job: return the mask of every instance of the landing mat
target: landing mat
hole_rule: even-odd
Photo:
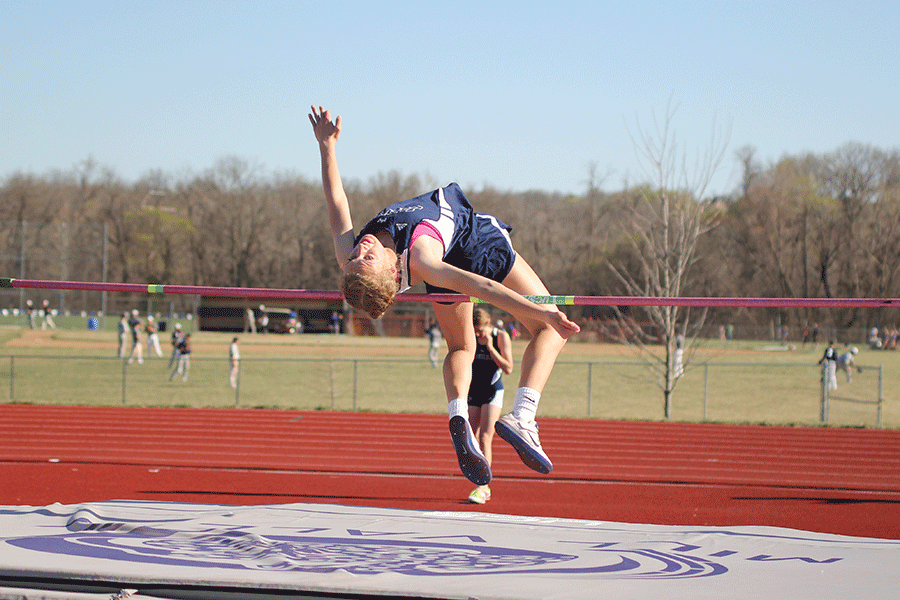
[[[310,598],[383,597],[470,599],[666,598],[670,600],[708,598],[876,599],[896,597],[897,574],[900,569],[900,541],[833,535],[770,527],[701,527],[648,525],[454,511],[427,511],[319,504],[236,506],[119,500],[68,505],[0,506],[0,598],[110,598],[110,593],[133,598],[283,598],[287,595]]]

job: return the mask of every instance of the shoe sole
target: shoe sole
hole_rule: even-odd
[[[552,463],[544,456],[538,453],[511,428],[501,421],[497,421],[495,425],[495,431],[501,438],[514,447],[523,463],[530,468],[543,474],[548,474],[552,471],[553,467]]]
[[[486,485],[491,482],[492,476],[490,466],[477,449],[472,447],[470,443],[469,426],[467,421],[462,416],[455,416],[450,419],[449,427],[454,448],[456,452],[460,468],[466,478],[477,485]]]

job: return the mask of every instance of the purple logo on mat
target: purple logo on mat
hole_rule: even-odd
[[[652,548],[649,544],[639,548],[616,548],[617,544],[593,544],[586,549],[589,557],[533,549],[491,546],[476,536],[441,536],[441,542],[433,536],[414,536],[396,540],[396,534],[345,530],[338,532],[320,528],[298,531],[291,535],[262,537],[236,528],[197,532],[188,532],[116,522],[90,523],[81,518],[70,522],[67,534],[23,537],[5,540],[13,546],[48,553],[174,566],[282,571],[325,572],[340,570],[361,575],[385,573],[438,576],[523,573],[588,573],[631,577],[676,578],[710,576],[726,572],[725,566],[691,555],[679,549]]]
[[[162,526],[149,526],[118,521],[99,522],[80,517],[70,520],[64,534],[31,536],[5,539],[6,543],[21,548],[45,553],[176,567],[202,567],[262,571],[326,573],[339,570],[358,575],[390,573],[419,576],[443,576],[528,573],[583,574],[616,579],[678,579],[708,577],[727,573],[728,569],[717,561],[739,553],[717,544],[715,551],[677,541],[644,539],[640,543],[565,541],[559,542],[572,548],[572,553],[542,551],[531,548],[490,545],[477,535],[437,535],[411,532],[366,531],[323,527],[292,529],[289,535],[261,535],[248,531],[249,527],[232,527],[216,524],[203,531],[184,531]],[[793,560],[821,564],[835,562],[840,558],[777,557],[758,555],[742,559],[752,561],[774,561]]]

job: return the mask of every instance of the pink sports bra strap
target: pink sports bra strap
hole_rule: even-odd
[[[429,221],[421,221],[415,228],[411,237],[410,246],[411,247],[415,244],[416,240],[423,235],[434,238],[443,243],[441,236],[437,229]]]

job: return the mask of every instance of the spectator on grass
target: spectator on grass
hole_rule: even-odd
[[[858,349],[856,347],[852,347],[839,356],[837,362],[837,368],[845,372],[847,381],[848,383],[852,381],[852,377],[851,372],[854,365],[854,356],[858,353]]]
[[[265,333],[268,331],[269,317],[264,305],[260,305],[259,309],[260,311],[260,315],[257,320],[257,333]]]
[[[896,350],[898,347],[898,343],[900,343],[900,330],[895,326],[890,332],[888,339],[887,345],[885,347],[886,350]]]
[[[169,377],[169,381],[173,381],[176,375],[181,374],[183,383],[187,381],[190,367],[192,350],[191,337],[191,333],[185,333],[183,337],[179,339],[178,348],[178,363],[176,368]]]
[[[171,344],[173,349],[168,368],[171,369],[176,365],[180,354],[179,345],[183,336],[182,327],[180,323],[175,323],[171,336]]]
[[[341,328],[341,324],[342,316],[337,311],[333,311],[331,317],[330,324],[332,333],[336,335],[340,334]]]
[[[677,334],[675,338],[675,349],[673,355],[673,371],[676,378],[682,377],[684,373],[683,356],[685,337],[681,334]]]
[[[837,350],[834,347],[834,340],[829,340],[829,344],[825,351],[823,356],[818,362],[821,366],[824,362],[823,375],[823,383],[828,386],[828,390],[837,390],[836,371],[838,356]]]
[[[256,333],[256,321],[253,309],[248,307],[245,312],[245,320],[244,333]]]
[[[164,356],[160,345],[158,333],[158,328],[152,315],[148,315],[146,324],[144,329],[147,335],[147,351],[148,359],[151,355],[151,351],[155,353],[160,359]]]
[[[117,325],[118,341],[118,350],[117,357],[121,359],[125,357],[125,351],[127,344],[129,329],[128,319],[129,315],[126,311],[122,316]]]
[[[428,325],[426,328],[426,333],[429,339],[429,345],[428,356],[431,363],[435,369],[438,365],[439,351],[442,335],[438,323],[432,319],[429,319]]]
[[[44,299],[43,304],[43,317],[41,329],[43,330],[56,328],[55,323],[53,319],[52,312],[49,305],[49,300]]]
[[[879,331],[877,327],[873,327],[869,332],[868,337],[868,344],[871,349],[878,349],[882,348],[883,344],[879,336]]]
[[[139,313],[137,309],[134,309],[131,316],[128,321],[129,328],[132,338],[132,347],[128,362],[130,365],[136,358],[139,364],[143,364],[143,354],[141,338],[141,332],[140,332],[142,323],[138,316]]]
[[[35,320],[36,312],[33,303],[33,301],[29,299],[30,300],[26,300],[26,311],[28,323],[30,329],[36,329],[36,324]]]
[[[239,339],[238,337],[234,337],[229,348],[229,366],[230,364],[229,379],[230,385],[233,389],[237,387],[239,368],[240,354],[238,345]]]
[[[469,389],[467,402],[470,422],[482,453],[490,466],[492,459],[492,444],[494,433],[494,427],[501,415],[504,393],[502,375],[511,373],[513,369],[512,344],[508,334],[501,326],[492,326],[489,313],[485,309],[477,308],[473,310],[473,323],[476,339],[476,351],[472,366],[472,377]],[[470,494],[469,501],[478,504],[485,504],[491,497],[491,490],[487,484],[476,487]]]

